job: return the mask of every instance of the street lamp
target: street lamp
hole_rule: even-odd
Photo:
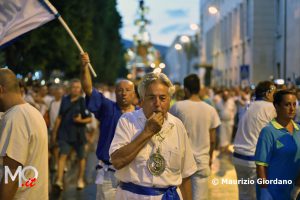
[[[195,44],[195,49],[196,47],[197,51],[198,64],[200,63],[201,53],[201,40],[200,25],[196,24],[197,23],[194,23],[190,24],[190,29],[194,31],[194,36],[191,37],[192,42]]]
[[[193,23],[191,24],[190,25],[190,29],[194,31],[195,31],[199,30],[199,26],[197,24]]]
[[[219,7],[215,6],[216,5],[212,5],[210,6],[209,6],[207,11],[211,16],[215,16],[216,18],[215,24],[214,24],[212,28],[213,32],[214,36],[215,34],[217,25],[217,21],[219,21],[221,16],[220,17],[220,12]],[[219,70],[219,67],[218,62],[220,57],[218,56],[221,56],[217,53],[212,55],[212,61],[209,62],[212,62],[212,66],[214,66],[214,70]],[[221,81],[225,78],[223,77],[213,77],[213,80],[217,80],[221,79]],[[216,39],[220,40],[220,38],[215,38],[217,37],[213,36],[213,40],[217,40]],[[206,58],[203,60],[206,65],[207,57],[207,55]],[[205,68],[206,73],[208,69],[209,68]],[[206,45],[205,50],[207,47]],[[214,48],[213,45],[212,48]],[[214,49],[213,51],[215,51]]]
[[[182,49],[182,45],[178,43],[177,42],[174,46],[175,49],[179,51],[180,50]]]
[[[155,68],[153,71],[153,73],[158,73],[158,74],[162,72],[162,69],[158,67],[159,68]]]
[[[218,13],[220,11],[214,6],[209,6],[208,10],[210,14],[214,15]]]
[[[157,65],[154,64],[156,63],[152,63],[150,66],[152,69],[153,67],[153,72],[156,73],[161,73],[162,72],[162,68],[163,69],[167,66],[163,63],[160,63],[157,67]]]
[[[190,38],[188,36],[184,35],[183,34],[180,38],[180,42],[185,43],[189,43],[190,42]]]
[[[159,68],[163,69],[167,66],[163,63],[160,63],[159,66]]]
[[[194,47],[195,49],[193,42],[194,42],[191,37],[186,35],[183,35],[179,37],[180,44],[178,43],[175,44],[175,49],[178,50],[178,51],[183,49],[185,54],[186,62],[187,62],[185,67],[186,69],[186,74],[190,73],[190,68],[191,60],[194,55],[193,56]]]

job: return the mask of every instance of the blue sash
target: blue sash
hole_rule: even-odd
[[[254,101],[263,101],[264,100],[263,97],[259,97],[254,99],[256,100]]]
[[[120,182],[120,184],[119,185],[122,190],[124,190],[137,194],[141,195],[154,196],[158,196],[163,194],[162,200],[180,200],[180,198],[176,190],[177,187],[175,186],[171,186],[167,188],[158,188],[142,186],[131,183]]]
[[[248,156],[244,155],[234,152],[233,155],[234,157],[245,160],[251,161],[255,161],[255,157],[253,156]]]

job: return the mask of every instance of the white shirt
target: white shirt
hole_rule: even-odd
[[[234,119],[236,112],[236,107],[235,102],[233,98],[229,98],[225,103],[223,100],[221,101],[216,105],[218,110],[220,111],[220,117],[222,122],[225,122],[231,124],[229,125],[234,125]]]
[[[244,115],[239,123],[237,132],[235,137],[234,144],[234,151],[240,154],[248,156],[254,156],[258,139],[261,129],[269,123],[272,119],[276,117],[276,111],[273,105],[273,103],[261,100],[262,101],[254,101]],[[251,163],[255,165],[252,161]]]
[[[26,102],[31,104],[32,106],[33,104],[36,108],[38,105],[33,98],[32,94],[27,94],[23,97]]]
[[[50,103],[54,100],[54,97],[50,95],[47,95],[43,97],[43,99],[48,109],[50,107]]]
[[[192,175],[197,169],[196,165],[185,129],[182,123],[179,119],[168,113],[167,118],[164,122],[161,132],[161,135],[165,138],[161,144],[161,154],[166,161],[166,170],[159,176],[153,176],[148,170],[147,165],[147,161],[152,153],[156,153],[156,149],[154,146],[158,145],[159,141],[155,140],[155,136],[146,144],[131,163],[121,169],[116,171],[115,175],[121,182],[131,182],[143,186],[158,187],[179,186],[182,182],[182,178],[186,178]],[[118,149],[128,144],[136,138],[143,130],[147,119],[144,114],[142,108],[141,110],[123,114],[117,125],[115,135],[111,144],[109,152],[110,155]]]
[[[181,120],[186,128],[187,132],[196,162],[197,162],[198,170],[209,167],[209,161],[210,139],[210,129],[217,128],[220,124],[220,119],[217,112],[213,107],[202,101],[195,102],[195,101],[186,100],[182,101],[176,102],[170,110],[170,112]]]
[[[30,166],[35,167],[38,172],[38,177],[35,186],[26,188],[27,187],[19,187],[16,193],[14,199],[48,199],[48,151],[47,128],[43,118],[37,109],[27,103],[23,104],[17,105],[5,112],[0,124],[0,157],[2,160],[5,155],[20,163],[25,167]],[[33,178],[35,173],[31,170],[26,170],[24,175],[28,178]],[[25,184],[25,181],[21,182]]]
[[[55,121],[58,115],[61,103],[61,99],[58,101],[53,100],[49,105],[49,109],[50,125],[50,129],[51,131],[54,127]]]
[[[44,116],[45,114],[48,110],[50,106],[50,104],[53,100],[55,98],[49,95],[47,95],[44,97],[43,98],[44,103],[39,104],[40,108],[39,109],[42,115]]]

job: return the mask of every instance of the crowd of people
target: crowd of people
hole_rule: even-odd
[[[71,80],[67,85],[30,85],[17,79],[10,69],[0,69],[0,155],[2,168],[7,165],[11,172],[16,172],[18,167],[34,166],[39,173],[35,188],[19,187],[13,180],[4,183],[3,176],[5,172],[1,171],[2,179],[0,186],[0,199],[10,199],[21,197],[27,199],[36,197],[48,199],[48,170],[56,171],[52,186],[61,191],[65,189],[64,180],[64,171],[68,170],[68,165],[74,153],[78,164],[77,189],[82,189],[86,186],[85,177],[86,159],[87,151],[94,151],[98,157],[97,174],[94,178],[97,185],[96,199],[195,199],[208,199],[208,181],[211,171],[214,150],[219,150],[221,155],[231,155],[238,180],[266,180],[260,184],[238,184],[239,199],[285,200],[296,197],[300,190],[300,90],[293,86],[276,85],[273,81],[261,81],[253,90],[249,88],[210,88],[201,86],[199,78],[196,74],[188,75],[183,81],[182,87],[179,83],[173,84],[164,73],[148,73],[138,83],[127,80],[118,81],[113,89],[101,84],[93,83],[88,67],[90,57],[86,53],[81,55],[82,66],[80,78]],[[271,180],[291,180],[292,184],[274,184]],[[33,173],[28,171],[26,177],[33,178]],[[96,144],[96,148],[89,148]]]

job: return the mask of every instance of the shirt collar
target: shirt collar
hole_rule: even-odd
[[[137,110],[137,118],[144,121],[146,120],[146,118],[144,114],[142,107],[141,109]]]
[[[282,129],[285,128],[274,119],[271,121],[271,123],[275,129]],[[293,124],[295,130],[299,131],[300,129],[298,125],[292,120],[292,124]]]

